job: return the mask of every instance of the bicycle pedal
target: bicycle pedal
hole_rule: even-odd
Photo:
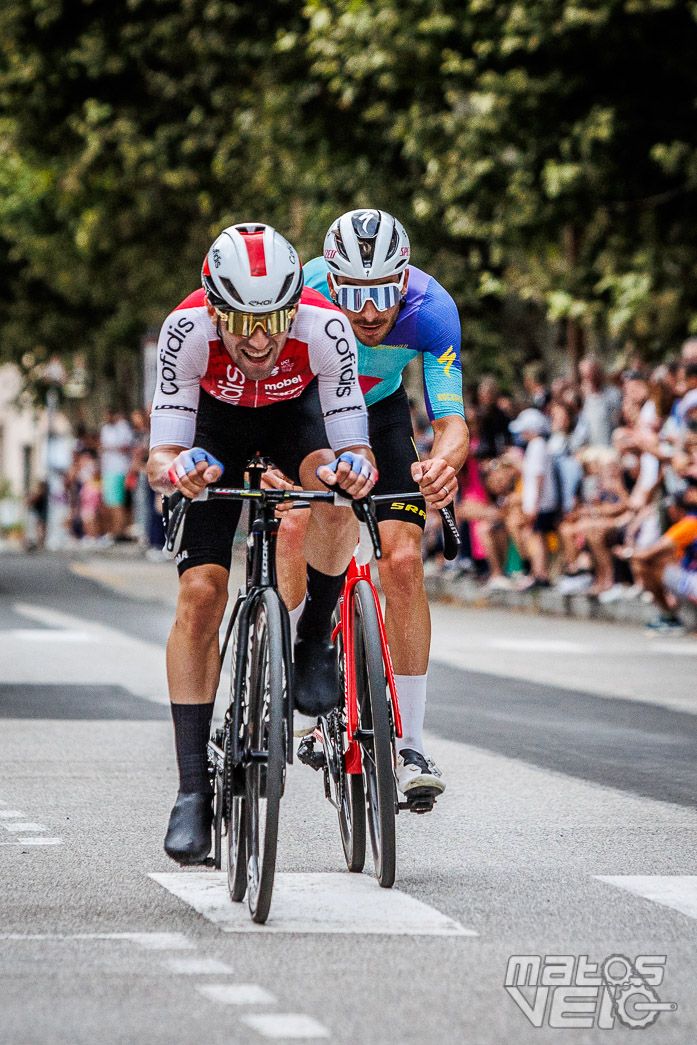
[[[435,806],[437,797],[440,792],[427,788],[419,788],[407,795],[405,801],[399,804],[399,809],[404,809],[419,814],[430,812]]]
[[[317,771],[325,768],[326,764],[326,760],[324,750],[315,751],[314,741],[306,737],[301,742],[298,747],[297,753],[299,761]]]

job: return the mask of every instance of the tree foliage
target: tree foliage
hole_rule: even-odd
[[[464,345],[478,366],[514,366],[533,350],[536,316],[575,325],[591,338],[660,355],[697,324],[697,234],[693,217],[696,196],[697,6],[692,0],[342,0],[281,0],[271,5],[215,0],[119,0],[108,8],[88,0],[7,0],[0,11],[0,350],[5,358],[86,351],[94,370],[110,376],[120,358],[197,282],[202,256],[213,234],[230,221],[258,219],[276,223],[308,257],[318,252],[326,226],[341,209],[370,204],[396,211],[410,230],[416,263],[431,270],[455,296],[463,315]]]

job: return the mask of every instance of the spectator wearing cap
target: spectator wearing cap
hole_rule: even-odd
[[[536,408],[527,408],[509,425],[510,431],[526,446],[521,468],[522,484],[522,510],[524,522],[520,533],[521,555],[530,560],[531,568],[530,576],[521,583],[521,589],[548,587],[546,535],[556,531],[559,520],[559,499],[558,486],[555,478],[552,458],[547,446],[548,421],[544,414]]]

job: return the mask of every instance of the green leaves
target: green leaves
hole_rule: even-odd
[[[605,344],[633,342],[649,353],[662,353],[697,322],[697,234],[693,219],[697,173],[694,121],[697,85],[695,4],[669,0],[468,0],[282,0],[264,7],[247,0],[129,0],[108,10],[86,0],[7,0],[0,10],[0,268],[0,342],[4,355],[17,359],[38,345],[47,353],[87,352],[94,374],[116,373],[115,358],[138,350],[141,335],[198,283],[201,259],[212,237],[224,224],[253,217],[274,223],[295,241],[305,259],[317,254],[329,221],[348,207],[378,205],[397,213],[410,231],[414,263],[431,271],[454,294],[463,315],[464,345],[471,368],[494,365],[502,373],[536,350],[543,321],[580,324]]]

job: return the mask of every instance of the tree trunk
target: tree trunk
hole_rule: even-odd
[[[584,331],[577,319],[566,319],[566,333],[567,351],[571,366],[573,383],[576,391],[580,390],[580,380],[579,365],[585,350],[585,342]],[[569,270],[572,276],[578,263],[581,249],[582,234],[578,226],[570,225],[564,229],[564,237]]]

